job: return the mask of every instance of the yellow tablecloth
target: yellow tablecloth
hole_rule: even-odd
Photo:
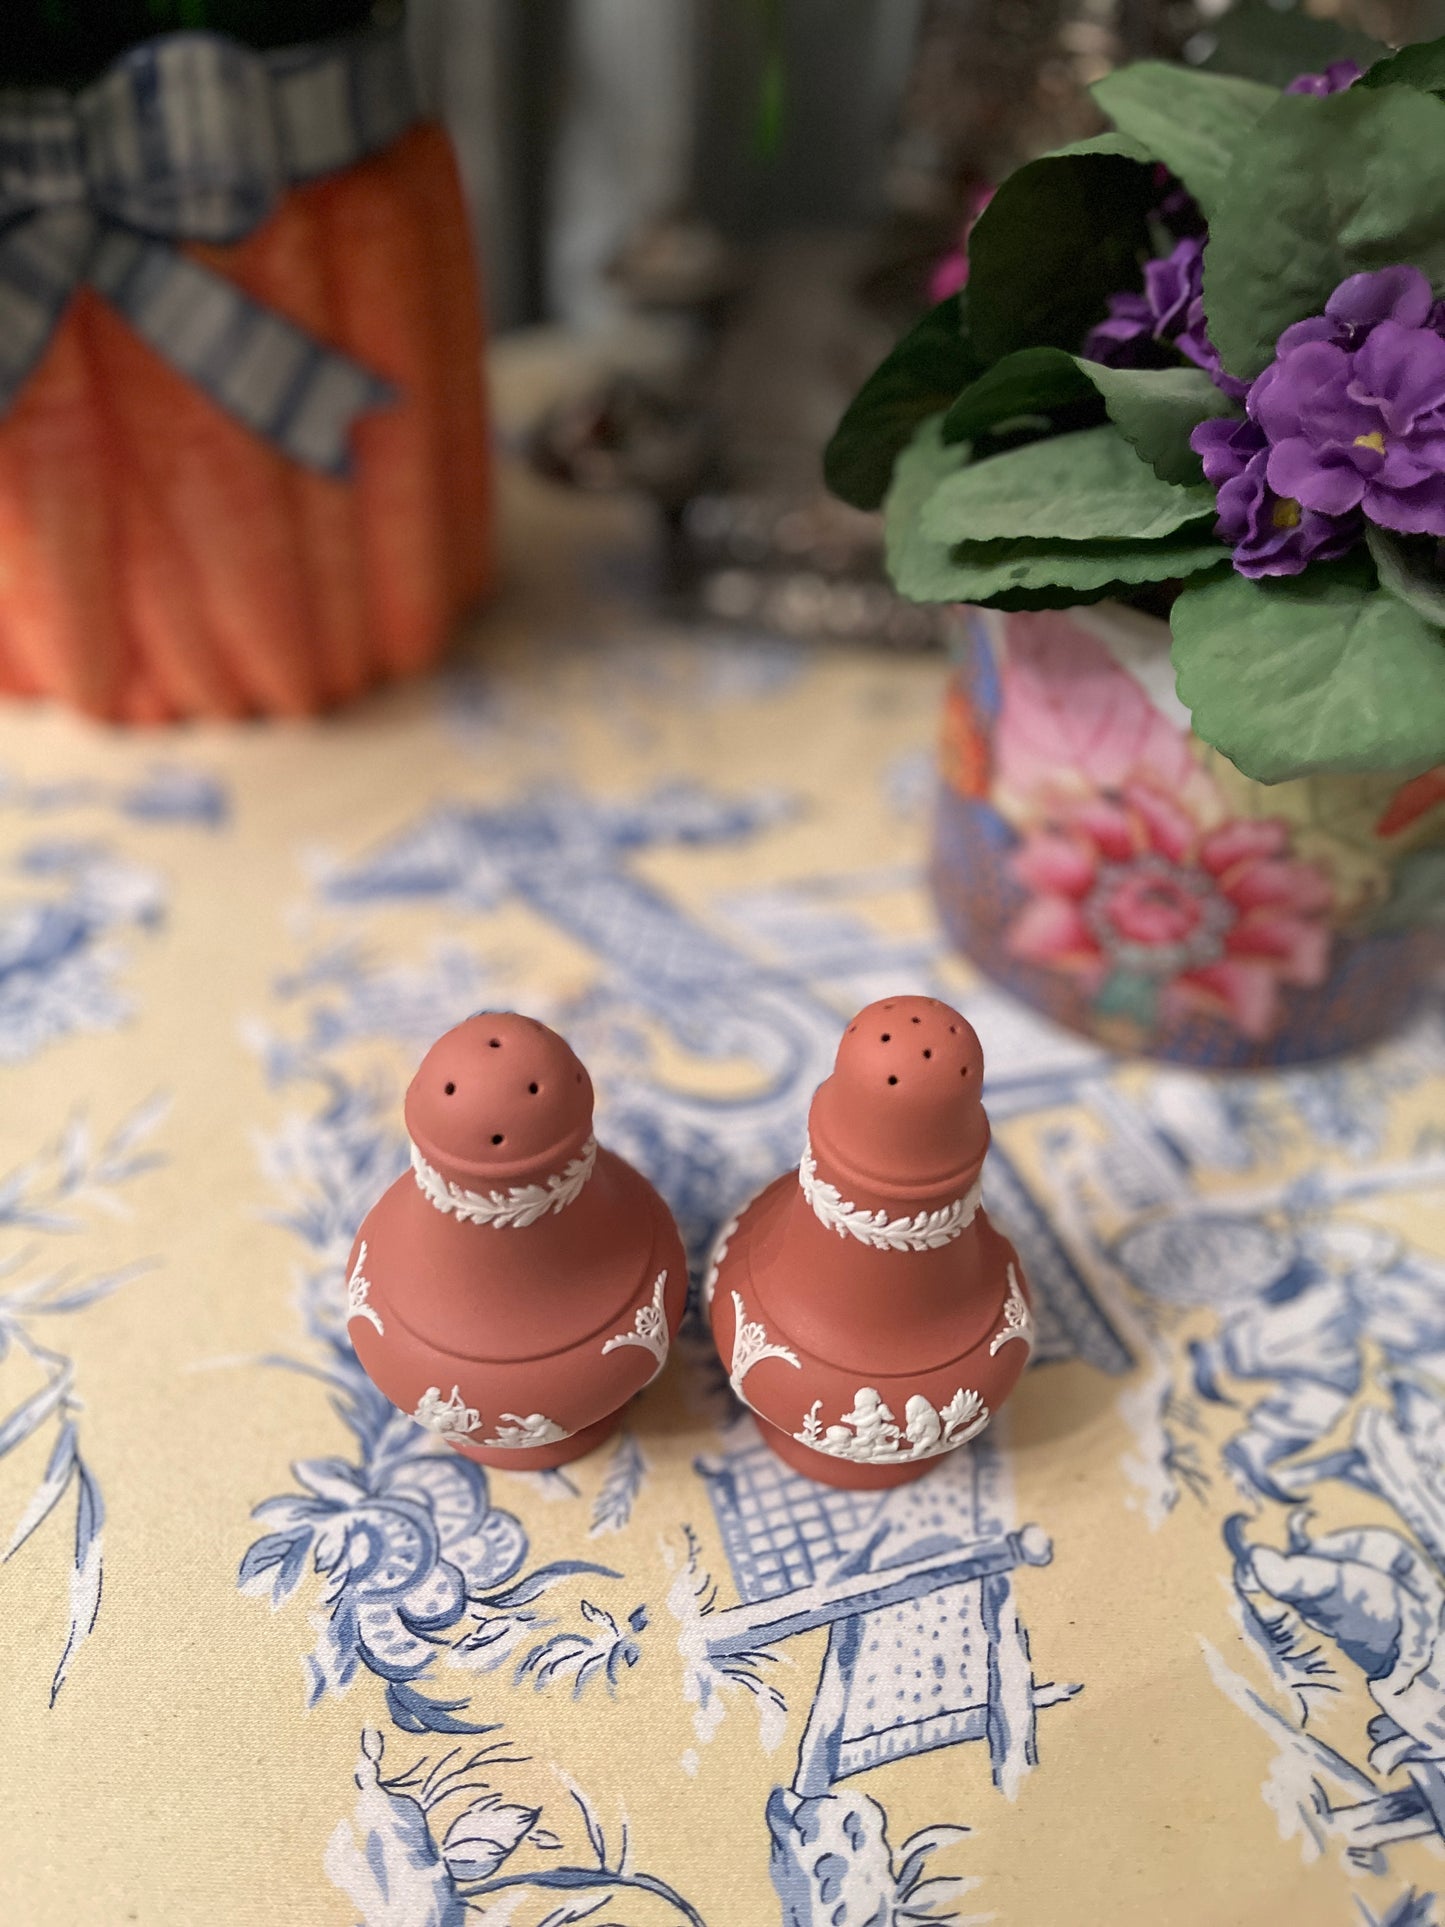
[[[0,715],[0,1531],[7,1537],[0,1919],[17,1927],[461,1927],[462,1921],[899,1927],[911,1921],[1425,1924],[1444,1880],[1445,1036],[1437,1020],[1364,1061],[1264,1078],[1202,1078],[1111,1061],[1041,1025],[942,952],[920,878],[941,667],[670,632],[641,615],[637,523],[512,481],[509,592],[453,672],[321,725],[126,737],[17,707]],[[649,1169],[698,1252],[735,1203],[798,1155],[806,1104],[854,1007],[910,987],[958,1000],[984,1036],[995,1130],[985,1198],[1022,1253],[1041,1303],[1037,1362],[994,1430],[914,1488],[861,1498],[798,1482],[766,1456],[695,1335],[637,1405],[617,1443],[561,1474],[484,1476],[369,1396],[344,1337],[343,1265],[355,1223],[402,1162],[399,1093],[426,1042],[475,1007],[520,1006],[559,1025],[593,1067],[603,1138]]]

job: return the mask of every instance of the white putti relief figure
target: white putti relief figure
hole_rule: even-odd
[[[480,1427],[481,1420],[479,1411],[466,1405],[458,1386],[454,1384],[450,1397],[444,1400],[438,1386],[428,1387],[420,1397],[412,1414],[414,1421],[445,1438],[468,1437]]]
[[[908,1441],[915,1454],[930,1452],[937,1448],[943,1437],[943,1423],[937,1411],[925,1397],[916,1394],[909,1397],[905,1409],[905,1428]]]
[[[853,1410],[844,1415],[843,1424],[852,1428],[852,1446],[856,1456],[866,1459],[890,1455],[897,1447],[899,1429],[889,1408],[876,1390],[864,1386],[857,1393]]]

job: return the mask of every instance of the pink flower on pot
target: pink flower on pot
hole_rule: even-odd
[[[1281,819],[1231,819],[1209,828],[1151,784],[1132,783],[1055,810],[1047,824],[1029,830],[1012,860],[1015,873],[1033,894],[1008,931],[1008,948],[1020,959],[1076,973],[1090,985],[1096,1008],[1151,1027],[1173,1004],[1225,1015],[1247,1038],[1263,1040],[1278,1024],[1281,987],[1318,985],[1325,977],[1330,944],[1331,881],[1319,868],[1291,856],[1288,825]]]
[[[1040,797],[1086,797],[1141,778],[1198,810],[1215,799],[1214,786],[1195,758],[1187,732],[1160,711],[1135,676],[1117,662],[1106,644],[1081,624],[1074,612],[1048,612],[1010,616],[1007,652],[1001,665],[1002,705],[993,745],[999,783],[1021,814],[1029,815]]]

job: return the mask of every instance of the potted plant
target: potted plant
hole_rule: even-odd
[[[949,691],[934,883],[950,934],[988,972],[1055,1017],[1115,1044],[1189,1062],[1239,1066],[1314,1057],[1362,1043],[1400,1020],[1445,955],[1445,60],[1445,40],[1277,87],[1153,62],[1121,68],[1095,85],[1112,130],[1026,164],[1003,182],[971,230],[967,284],[926,316],[860,390],[828,447],[829,484],[856,506],[884,506],[889,572],[906,597],[968,605],[970,640]]]
[[[466,214],[446,133],[416,113],[399,14],[373,26],[371,0],[13,0],[0,24],[0,122],[6,158],[0,245],[0,692],[57,699],[108,721],[312,714],[388,677],[426,669],[490,577],[490,479],[481,379],[481,325]]]

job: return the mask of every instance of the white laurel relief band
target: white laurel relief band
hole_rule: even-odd
[[[1034,1320],[1019,1283],[1014,1265],[1010,1263],[1007,1271],[1009,1294],[1003,1309],[1003,1323],[992,1339],[989,1348],[991,1357],[996,1355],[1003,1346],[1012,1340],[1021,1340],[1031,1351],[1034,1337]]]
[[[854,1407],[836,1424],[824,1426],[820,1416],[822,1400],[815,1400],[794,1439],[827,1456],[866,1464],[889,1464],[929,1459],[950,1452],[978,1434],[989,1423],[990,1411],[976,1391],[960,1388],[940,1411],[921,1393],[908,1397],[901,1426],[876,1389],[862,1386],[855,1394]]]
[[[668,1274],[665,1268],[655,1281],[650,1302],[636,1310],[633,1330],[610,1337],[601,1347],[603,1355],[624,1347],[638,1347],[649,1351],[656,1362],[647,1383],[651,1383],[662,1370],[669,1353],[669,1338],[664,1303],[665,1290]]]
[[[738,1230],[741,1217],[735,1216],[728,1220],[719,1233],[711,1250],[703,1286],[702,1297],[704,1309],[710,1310],[719,1274],[732,1238]]]
[[[580,1153],[561,1172],[536,1183],[483,1194],[465,1189],[450,1181],[428,1163],[414,1144],[410,1158],[417,1184],[436,1209],[463,1222],[500,1228],[527,1228],[550,1212],[560,1212],[576,1201],[593,1173],[598,1149],[595,1136],[590,1137]]]
[[[981,1205],[981,1180],[977,1180],[963,1196],[938,1209],[911,1217],[889,1218],[884,1210],[868,1211],[843,1198],[835,1186],[819,1178],[810,1140],[806,1145],[799,1168],[799,1184],[818,1220],[841,1237],[849,1235],[875,1250],[920,1251],[941,1248],[957,1238],[972,1221]]]
[[[744,1304],[740,1294],[734,1289],[731,1294],[735,1313],[735,1331],[729,1377],[733,1390],[744,1403],[749,1403],[743,1389],[743,1382],[752,1368],[766,1358],[776,1358],[784,1361],[796,1369],[801,1369],[800,1360],[790,1348],[769,1343],[764,1325],[759,1321],[748,1321]]]
[[[458,1386],[454,1385],[449,1399],[443,1400],[438,1386],[427,1387],[411,1415],[415,1421],[446,1439],[469,1438],[484,1426],[479,1411],[466,1405]],[[523,1417],[510,1413],[502,1413],[497,1436],[483,1440],[486,1446],[495,1448],[526,1449],[562,1441],[573,1435],[540,1412]]]
[[[379,1314],[369,1302],[371,1281],[365,1277],[363,1270],[367,1257],[367,1245],[364,1240],[360,1246],[355,1266],[347,1282],[347,1324],[358,1318],[368,1320],[380,1335],[384,1335],[384,1326]]]

